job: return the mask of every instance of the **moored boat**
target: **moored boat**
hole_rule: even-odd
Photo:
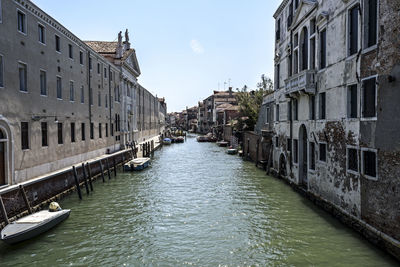
[[[67,219],[70,213],[69,209],[55,211],[43,210],[29,215],[21,218],[7,225],[1,232],[1,240],[8,244],[12,244],[27,240],[43,233],[49,230],[66,219]]]
[[[172,142],[173,141],[169,138],[164,138],[163,140],[163,144],[166,145],[170,145]]]
[[[225,141],[218,141],[217,144],[218,146],[223,147],[227,147],[229,143]]]
[[[197,142],[208,142],[208,137],[206,136],[199,136],[196,138]]]
[[[184,137],[180,136],[175,138],[175,143],[184,143]]]
[[[148,167],[150,163],[150,158],[144,157],[146,158],[137,158],[130,161],[124,164],[124,170],[127,171],[139,171],[144,169]]]
[[[226,152],[227,154],[231,154],[232,155],[237,154],[238,150],[234,148],[228,148]]]

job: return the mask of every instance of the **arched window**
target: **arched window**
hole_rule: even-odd
[[[302,30],[300,37],[300,42],[301,48],[300,46],[301,52],[300,50],[301,56],[300,60],[301,60],[300,64],[301,70],[307,70],[308,68],[308,31],[306,27],[305,26]]]

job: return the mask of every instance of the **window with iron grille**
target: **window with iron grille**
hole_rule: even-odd
[[[63,144],[63,124],[61,123],[57,123],[58,140],[58,144]]]
[[[21,146],[22,150],[29,149],[29,126],[28,122],[21,122]]]
[[[83,142],[85,139],[85,123],[81,123],[81,138]]]
[[[44,147],[48,146],[48,129],[47,122],[41,122],[41,126],[42,142],[42,146]]]
[[[71,129],[71,143],[74,143],[76,141],[75,138],[75,123],[73,122],[72,121],[70,127],[71,127],[70,131]]]

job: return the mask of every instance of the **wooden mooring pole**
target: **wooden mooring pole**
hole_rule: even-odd
[[[33,213],[28,199],[24,188],[23,185],[19,185],[20,193],[21,191],[25,204],[27,207],[29,214],[32,214]]]
[[[105,181],[104,171],[101,159],[99,162],[100,164],[101,173],[103,184]]]
[[[8,218],[4,203],[1,194],[0,196],[0,204],[2,215],[7,225],[8,224],[10,223]]]
[[[85,165],[86,164],[82,163],[82,168],[84,180],[84,182],[87,194],[89,195],[89,193],[90,193],[88,184],[87,179],[85,167]]]
[[[78,179],[77,172],[75,166],[73,166],[73,170],[75,182],[79,198],[80,199],[82,200],[82,196],[80,187]]]
[[[93,191],[92,177],[90,163],[87,163],[88,173],[89,184],[90,186],[91,191]]]
[[[106,158],[107,169],[108,173],[109,181],[111,179],[111,175],[109,163],[108,158]]]
[[[115,178],[117,175],[117,171],[116,164],[115,155],[113,158],[114,172]]]

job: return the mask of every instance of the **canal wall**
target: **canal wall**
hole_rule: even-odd
[[[90,182],[102,177],[102,164],[104,178],[107,180],[114,178],[114,168],[122,165],[127,161],[131,159],[132,154],[132,149],[125,149],[111,154],[107,154],[78,164],[72,165],[70,167],[35,178],[25,182],[5,188],[0,191],[0,196],[4,204],[8,219],[11,221],[15,220],[28,214],[28,208],[24,199],[20,186],[24,187],[28,201],[34,212],[43,209],[47,209],[50,202],[59,200],[77,190],[73,168],[75,166],[77,174],[77,178],[82,192],[83,198],[86,194],[86,188],[85,183],[90,184]],[[139,157],[144,155],[144,143],[153,148],[153,152],[160,147],[159,137],[158,136],[138,144],[137,149],[137,154]],[[6,219],[0,211],[0,229],[4,228],[6,224]],[[85,164],[85,169],[87,182],[85,182],[84,174],[82,164]],[[89,190],[92,186],[88,186]]]
[[[312,192],[306,189],[301,185],[294,182],[280,171],[279,168],[271,168],[270,176],[271,175],[276,178],[281,179],[287,183],[294,190],[310,201],[330,214],[341,222],[355,231],[368,240],[368,241],[386,251],[399,260],[400,260],[400,241],[382,232],[364,220],[353,215],[326,199],[314,192]],[[272,144],[268,138],[263,138],[259,135],[253,132],[245,132],[243,136],[243,158],[257,163],[258,167],[266,168],[266,164],[262,164],[268,162],[268,152]],[[274,166],[278,166],[280,164],[273,164]],[[257,143],[259,147],[257,150]]]

